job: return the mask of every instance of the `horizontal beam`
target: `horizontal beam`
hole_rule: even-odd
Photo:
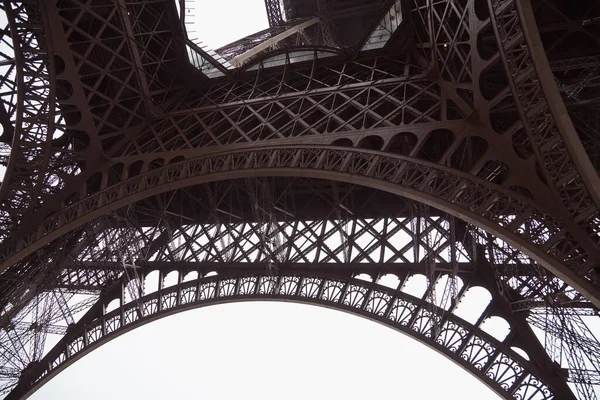
[[[62,326],[62,325],[47,323],[49,324],[42,324],[40,325],[36,323],[32,322],[31,323],[22,321],[15,324],[11,329],[22,331],[33,331],[42,332],[59,335],[64,335],[67,331],[68,326]]]
[[[600,372],[593,370],[570,370],[569,373],[568,382],[575,383],[584,383],[592,385],[600,385]]]
[[[394,273],[404,273],[408,272],[425,274],[428,268],[427,263],[422,262],[414,263],[308,263],[283,262],[285,263],[278,263],[277,268],[281,271],[287,273],[294,271],[313,271],[321,273],[341,273],[346,276],[356,273],[373,273],[377,274]],[[175,271],[197,271],[205,273],[214,271],[223,274],[246,272],[264,272],[268,267],[267,262],[219,262],[156,261],[152,262],[145,262],[134,268],[140,268],[147,272],[155,270],[162,270],[166,272]],[[94,262],[84,261],[80,262],[63,264],[65,269],[88,269],[117,270],[123,268],[122,264],[117,262]],[[470,274],[476,271],[472,262],[459,262],[457,266],[457,275]],[[440,272],[452,272],[452,263],[445,262],[436,262],[436,270]]]
[[[405,275],[408,271],[412,274],[429,274],[431,269],[426,262],[403,262],[364,263],[360,262],[338,263],[316,263],[282,262],[277,264],[278,271],[285,273],[314,271],[314,273],[335,273],[346,276],[364,273],[374,276],[388,273]],[[165,273],[173,271],[179,271],[185,273],[195,271],[202,273],[216,272],[224,275],[257,272],[263,272],[269,268],[268,263],[263,261],[257,262],[220,262],[208,261],[204,262],[188,261],[150,261],[134,266],[128,266],[146,274],[156,270],[161,270]],[[94,270],[123,270],[123,265],[118,262],[104,262],[82,261],[74,263],[64,263],[62,266],[65,271],[79,270],[83,271]],[[495,269],[500,275],[525,277],[538,275],[533,269],[530,274],[521,264],[518,275],[514,273],[516,265],[512,264],[496,264]],[[473,274],[477,271],[477,266],[471,262],[457,262],[456,271],[457,276]],[[434,270],[442,274],[452,272],[454,268],[451,262],[436,262]]]
[[[319,22],[321,20],[317,17],[311,19],[294,26],[279,34],[264,41],[256,46],[237,56],[231,59],[230,62],[234,67],[241,67],[245,61],[263,51],[289,37],[297,33],[301,32],[305,29]]]

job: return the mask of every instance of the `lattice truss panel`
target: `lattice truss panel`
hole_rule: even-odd
[[[577,3],[577,7],[572,7],[566,2],[541,1],[537,4],[534,10],[539,17],[540,33],[549,60],[558,82],[558,88],[562,95],[574,125],[580,135],[582,143],[596,170],[600,170],[600,153],[597,146],[599,129],[597,124],[598,106],[600,99],[600,59],[599,55],[600,43],[600,5],[593,1],[584,1]],[[538,11],[545,6],[548,11],[542,14]]]
[[[40,38],[44,38],[43,24],[40,15],[27,15],[26,3],[11,4],[6,2],[2,7],[3,21],[2,41],[2,110],[1,115],[3,131],[2,136],[2,164],[7,167],[0,192],[2,208],[0,212],[0,236],[3,240],[9,233],[17,230],[26,211],[38,209],[40,197],[60,190],[61,186],[59,175],[72,173],[74,169],[68,147],[60,151],[51,152],[53,139],[64,134],[64,121],[56,111],[55,89],[52,63],[48,58]]]
[[[65,187],[80,185],[87,169],[92,170],[104,160],[99,155],[112,144],[123,140],[128,129],[138,125],[155,110],[156,104],[165,100],[177,74],[172,70],[176,60],[170,21],[164,9],[165,2],[79,2],[66,0],[57,2],[7,1],[1,6],[7,26],[2,32],[2,127],[2,163],[6,168],[0,192],[2,199],[0,237],[6,238],[28,225],[33,226],[24,216],[26,212],[45,212],[61,208],[60,202],[53,201],[58,193],[64,193]]]
[[[600,303],[600,235],[597,101],[598,3],[586,0],[573,7],[561,0],[413,0],[399,4],[413,35],[407,39],[391,34],[383,49],[349,57],[321,57],[315,47],[311,60],[300,65],[287,59],[277,68],[266,68],[266,54],[252,60],[253,70],[211,81],[189,65],[183,36],[172,1],[27,1],[3,1],[8,27],[0,33],[2,161],[7,167],[0,191],[1,246],[0,314],[3,390],[17,397],[126,327],[156,312],[183,309],[184,301],[210,304],[225,299],[282,296],[357,310],[431,343],[508,398],[573,398],[567,380],[581,399],[595,399],[593,384],[598,383],[598,343],[592,332]],[[471,321],[457,310],[473,286],[485,286],[493,301]],[[290,190],[259,176],[303,177],[330,181]],[[177,270],[176,283],[151,292],[142,285],[154,269],[161,278]],[[511,333],[501,337],[483,328],[491,315],[507,321]],[[368,195],[355,196],[361,208],[349,201],[347,191],[331,181],[360,183]],[[428,283],[422,294],[406,294],[407,282],[420,273]],[[395,273],[400,282],[388,290],[379,285],[383,274]],[[407,303],[407,319],[390,316],[399,299]],[[484,358],[464,352],[476,337]],[[329,285],[340,286],[339,296],[323,295]],[[306,202],[305,191],[321,198],[321,203]],[[383,308],[374,305],[374,293],[381,293]],[[373,283],[352,280],[364,272]],[[228,188],[206,182],[239,182]],[[117,310],[106,310],[115,298],[121,303]],[[447,342],[442,333],[449,330],[458,334]],[[305,284],[316,278],[314,296]],[[214,288],[211,295],[201,295],[203,285]],[[314,204],[310,212],[300,206]]]
[[[600,376],[599,344],[588,326],[598,324],[597,309],[572,287],[551,276],[529,257],[480,229],[434,209],[404,199],[350,185],[301,179],[292,184],[281,179],[248,179],[173,191],[119,210],[86,225],[73,245],[56,249],[51,259],[58,263],[38,283],[36,297],[22,293],[21,302],[6,306],[4,316],[10,315],[12,325],[3,331],[0,344],[6,349],[3,368],[4,390],[13,389],[21,370],[25,370],[13,395],[26,392],[33,383],[41,383],[94,347],[150,315],[217,302],[278,297],[327,304],[368,315],[430,343],[492,386],[505,398],[572,398],[562,378],[590,389]],[[478,310],[471,309],[482,286],[492,302]],[[204,210],[196,213],[186,204],[181,215],[174,211],[184,203],[183,196]],[[232,197],[239,198],[234,204],[224,202]]]
[[[285,5],[283,0],[265,0],[265,4],[267,16],[270,27],[278,25],[285,21],[287,17],[285,10]]]

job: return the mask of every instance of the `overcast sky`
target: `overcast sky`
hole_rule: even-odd
[[[235,41],[248,35],[268,28],[268,22],[265,9],[264,0],[195,0],[190,3],[188,15],[195,14],[195,24],[191,27],[187,26],[190,39],[197,39],[209,47],[215,49]],[[185,20],[192,20],[187,16]]]
[[[145,325],[114,340],[94,351],[69,367],[32,396],[32,400],[177,399],[311,400],[328,399],[360,400],[371,399],[499,399],[496,395],[483,384],[449,360],[417,341],[387,327],[353,315],[313,306],[285,303],[252,302],[213,306],[185,312]]]

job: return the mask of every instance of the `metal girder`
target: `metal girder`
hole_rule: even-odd
[[[343,180],[344,174],[363,175],[365,184],[371,187],[404,195],[417,201],[425,200],[446,210],[464,210],[464,218],[494,232],[501,232],[502,238],[508,242],[524,244],[535,238],[539,249],[528,247],[529,254],[541,262],[554,273],[565,279],[577,289],[592,294],[594,290],[589,281],[578,275],[576,271],[562,268],[563,257],[573,257],[568,253],[549,254],[541,251],[545,244],[557,240],[550,232],[560,235],[567,233],[556,228],[563,224],[553,220],[541,209],[532,207],[530,201],[500,187],[494,188],[496,202],[490,206],[484,193],[490,193],[491,188],[482,180],[427,163],[420,163],[406,157],[381,156],[376,153],[321,146],[302,147],[296,146],[292,148],[277,148],[261,150],[230,152],[226,155],[217,155],[171,165],[116,185],[112,188],[90,196],[72,208],[68,208],[45,223],[42,239],[37,231],[25,241],[32,244],[29,249],[38,248],[72,229],[110,210],[110,203],[118,200],[124,204],[129,203],[142,193],[157,194],[165,191],[161,188],[173,182],[181,182],[208,174],[221,174],[223,180],[235,171],[251,171],[254,176],[264,169],[266,175],[272,175],[268,170],[279,171],[302,168],[305,176]],[[590,299],[598,305],[599,301],[596,295],[590,295]],[[588,262],[587,257],[579,257],[583,266]],[[440,202],[444,196],[449,200]],[[430,174],[435,170],[435,178]],[[390,185],[399,185],[397,189]]]
[[[572,58],[568,58],[554,61],[550,62],[550,65],[553,71],[565,71],[577,69],[589,68],[593,68],[600,67],[600,55],[595,55],[597,56],[592,56]]]
[[[464,367],[495,390],[501,396],[508,399],[515,393],[527,398],[553,398],[556,381],[534,365],[510,349],[511,339],[500,341],[471,324],[437,307],[433,307],[433,314],[443,315],[444,322],[440,330],[434,333],[432,329],[432,310],[424,300],[384,286],[354,279],[329,278],[325,275],[299,274],[301,275],[268,275],[216,276],[180,282],[175,285],[162,288],[141,298],[142,315],[138,314],[136,303],[128,303],[110,312],[103,310],[83,326],[69,331],[63,340],[42,360],[23,376],[20,383],[7,399],[17,398],[36,388],[84,354],[118,335],[122,329],[131,329],[148,319],[169,315],[182,309],[226,302],[248,300],[290,300],[326,306],[369,317],[422,340]]]
[[[373,276],[382,275],[386,273],[398,273],[402,271],[416,273],[424,273],[426,262],[418,262],[362,263],[358,262],[330,263],[311,263],[305,267],[293,262],[286,262],[278,264],[281,270],[292,271],[296,268],[302,268],[326,271],[330,273],[336,271],[343,276],[352,276],[363,273]],[[183,261],[150,261],[137,266],[146,272],[150,272],[157,269],[166,270],[170,268],[180,271],[192,270],[206,273],[217,270],[230,273],[249,271],[253,272],[266,270],[266,262],[229,262],[225,264],[221,262]],[[65,272],[76,271],[109,270],[117,270],[123,268],[120,264],[113,262],[84,262],[74,264],[64,263]],[[458,275],[474,273],[472,262],[460,262],[458,266]],[[437,271],[449,273],[452,269],[452,265],[447,262],[437,262]]]
[[[481,284],[492,293],[493,302],[455,345],[433,344],[490,384],[504,396],[572,398],[565,382],[575,382],[579,398],[590,399],[597,372],[587,367],[582,349],[596,349],[597,341],[579,322],[596,314],[600,303],[600,185],[594,166],[598,160],[593,109],[597,96],[593,83],[597,60],[596,5],[582,0],[581,9],[568,10],[562,0],[486,1],[413,0],[394,4],[402,7],[380,20],[391,36],[399,14],[412,26],[410,45],[399,55],[391,46],[366,54],[318,56],[323,30],[314,30],[309,61],[268,66],[274,53],[262,49],[276,43],[287,58],[305,38],[299,28],[289,37],[278,37],[288,26],[277,21],[270,30],[235,43],[230,54],[244,53],[251,38],[268,38],[239,72],[219,81],[187,75],[186,37],[172,24],[173,0],[52,3],[5,1],[15,55],[0,61],[5,79],[0,122],[13,138],[0,193],[4,237],[0,246],[3,319],[1,343],[7,365],[0,367],[0,390],[9,390],[16,381],[16,372],[30,365],[13,395],[26,392],[45,371],[57,371],[79,356],[92,339],[102,343],[109,329],[120,329],[144,314],[148,305],[180,307],[191,274],[198,274],[197,285],[214,282],[216,300],[226,279],[240,284],[224,296],[237,301],[243,277],[251,279],[259,293],[262,280],[277,284],[265,296],[278,296],[284,280],[297,291],[284,294],[295,299],[309,275],[330,274],[318,282],[343,281],[336,305],[355,306],[367,315],[369,300],[381,287],[365,285],[363,303],[344,297],[356,274],[365,274],[378,283],[383,274],[427,276],[431,284],[405,324],[430,339],[439,338],[470,285]],[[490,348],[506,347],[510,365],[496,366],[496,352],[485,362],[472,364],[464,353],[488,316],[503,315],[514,332]],[[532,334],[530,313],[556,322],[543,349]],[[159,292],[141,297],[141,281],[152,269],[160,272]],[[40,365],[45,334],[64,334],[63,340]],[[125,305],[109,325],[104,308],[110,295]],[[469,222],[470,243],[457,237],[457,219]],[[365,188],[358,200],[340,182],[357,183]],[[296,187],[298,177],[337,183]],[[96,338],[81,330],[95,320],[103,327]],[[513,344],[533,356],[531,363],[511,354]],[[176,286],[163,288],[163,277],[169,273],[178,275]],[[450,275],[442,293],[431,283]],[[75,322],[73,309],[88,310],[87,317]],[[405,197],[388,203],[381,191]],[[565,29],[571,25],[580,36],[576,43]],[[242,178],[251,196],[234,187]],[[211,269],[219,273],[217,278],[201,277]],[[356,2],[354,9],[380,6]],[[459,277],[469,282],[457,289]],[[280,3],[267,1],[281,12]],[[326,301],[318,292],[315,302]]]
[[[10,62],[9,67],[13,75],[4,85],[12,86],[16,92],[14,119],[14,132],[11,143],[11,153],[6,164],[6,170],[0,188],[0,205],[2,216],[0,230],[0,237],[4,239],[18,229],[26,212],[37,207],[42,196],[56,191],[56,186],[61,186],[61,178],[55,174],[60,171],[50,164],[53,135],[64,132],[63,122],[57,109],[54,63],[47,55],[52,52],[52,44],[45,41],[44,20],[31,21],[28,12],[28,7],[37,5],[26,2],[18,2],[4,1],[3,10],[7,15],[12,41],[12,50],[14,54],[14,70]],[[56,164],[69,163],[68,155],[57,151]]]
[[[282,41],[294,35],[301,34],[306,29],[320,22],[320,18],[316,17],[297,24],[276,35],[269,38],[263,41],[257,45],[230,59],[229,62],[235,67],[239,67],[249,59],[255,56],[259,53],[271,47],[277,46]]]
[[[269,22],[269,26],[273,27],[278,25],[284,22],[284,14],[282,11],[282,5],[280,0],[265,0],[265,4],[267,16]]]
[[[469,232],[463,223],[459,223],[457,230],[459,231],[457,237],[460,237],[464,247],[471,253],[471,258],[476,260],[482,266],[478,270],[487,287],[492,293],[499,315],[509,321],[512,332],[523,347],[528,349],[530,359],[550,375],[561,376],[560,364],[553,362],[527,322],[525,313],[516,313],[511,303],[518,301],[521,297],[519,292],[506,283],[503,273],[495,267],[495,251],[488,251],[486,256],[486,249],[484,244],[477,243],[476,238]],[[570,389],[563,380],[556,389],[561,392],[556,394],[556,398],[574,398]]]
[[[61,264],[65,276],[74,276],[71,272],[75,269],[82,271],[96,271],[119,270],[121,261],[100,261],[104,257],[111,257],[120,253],[119,248],[134,247],[138,254],[146,254],[139,260],[134,260],[135,270],[148,277],[151,271],[159,270],[159,282],[172,273],[177,273],[179,283],[192,279],[195,274],[200,277],[211,271],[217,271],[221,277],[264,273],[266,265],[264,261],[235,263],[234,259],[243,259],[260,247],[260,239],[254,234],[259,230],[246,223],[215,230],[215,223],[202,227],[183,226],[180,230],[172,230],[165,237],[166,228],[163,233],[138,230],[131,224],[135,219],[117,228],[107,228],[115,224],[105,222],[106,229],[96,243],[91,243],[88,248],[80,250],[82,261]],[[339,221],[304,223],[292,222],[298,238],[305,238],[305,244],[289,236],[285,243],[293,251],[282,251],[290,261],[278,264],[279,273],[286,275],[305,274],[313,276],[325,274],[336,279],[347,279],[358,273],[367,273],[374,281],[378,281],[387,273],[405,277],[400,280],[406,282],[409,276],[425,272],[424,263],[399,262],[390,264],[382,263],[379,258],[385,254],[381,246],[385,243],[398,255],[412,253],[415,248],[424,246],[423,260],[431,258],[429,254],[438,254],[437,271],[438,276],[449,273],[444,266],[451,262],[449,254],[452,237],[460,237],[460,233],[453,235],[448,220],[436,216],[430,217],[425,228],[416,236],[410,234],[411,221],[404,218],[386,221],[369,220],[344,222],[355,224],[356,228],[347,229],[352,233],[348,240],[352,248],[347,259],[349,263],[342,263],[338,257],[333,264],[312,264],[313,257],[320,258],[318,248],[327,244],[327,237],[340,234]],[[122,273],[119,279],[103,284],[103,296],[90,310],[90,319],[114,298],[122,298],[128,281]],[[474,264],[462,262],[456,271],[459,275],[476,285],[482,282],[469,278],[478,271]],[[528,272],[519,272],[519,265],[500,264],[496,269],[512,277],[516,272],[521,279],[526,279]],[[334,241],[321,250],[330,258],[344,252],[343,246]],[[456,249],[464,257],[472,258],[469,251],[463,246]],[[516,254],[500,252],[503,256],[525,261]],[[130,236],[119,231],[131,231],[132,227],[137,234]],[[27,371],[37,371],[44,363],[33,366]],[[32,372],[28,372],[21,382],[27,382]],[[442,327],[448,319],[442,316],[439,320]],[[71,338],[73,328],[66,332],[65,338]],[[88,319],[81,319],[77,325],[88,324]],[[351,262],[352,258],[358,260],[364,259],[367,263]],[[107,284],[119,288],[107,291]],[[114,217],[119,222],[128,215]],[[499,258],[504,264],[511,258]],[[372,239],[364,243],[365,234]],[[216,261],[184,261],[204,259]],[[344,203],[349,200],[345,198],[337,200]],[[232,244],[240,249],[232,251]],[[84,261],[87,257],[98,261]],[[232,258],[226,264],[226,255]],[[259,260],[265,256],[258,253]],[[216,207],[224,207],[217,202]],[[381,230],[382,223],[386,228]],[[138,241],[143,244],[134,245]],[[433,240],[425,239],[432,236]],[[280,229],[284,232],[290,229]],[[531,266],[521,266],[526,269]]]
[[[560,208],[556,212],[563,215],[562,219],[570,221],[571,226],[579,224],[583,230],[572,238],[584,247],[586,242],[597,249],[599,243],[595,232],[591,234],[586,226],[599,218],[600,212],[599,178],[582,146],[571,121],[567,116],[566,109],[557,89],[546,57],[540,44],[539,34],[535,29],[535,19],[529,2],[518,2],[508,1],[493,3],[488,1],[493,26],[501,44],[499,48],[501,57],[508,74],[509,86],[514,98],[521,102],[519,117],[522,123],[522,130],[531,144],[535,144],[532,151],[539,164],[544,166],[544,179],[553,184],[552,194]],[[596,266],[592,263],[587,266],[581,266],[583,270],[590,271]],[[531,96],[535,92],[544,94],[544,96]],[[560,159],[571,161],[565,162],[556,162]],[[528,92],[529,96],[522,96]]]

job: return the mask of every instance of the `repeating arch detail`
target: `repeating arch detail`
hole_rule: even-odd
[[[42,362],[47,363],[43,373],[31,381],[30,395],[66,367],[94,349],[126,332],[152,321],[174,313],[194,308],[223,303],[256,300],[290,301],[323,306],[347,312],[370,319],[402,332],[418,340],[446,356],[482,381],[502,397],[529,400],[555,398],[549,382],[541,382],[536,366],[513,350],[509,346],[458,317],[406,293],[362,280],[338,277],[291,275],[274,275],[212,276],[184,282],[159,290],[104,314],[77,330],[69,333]],[[442,322],[438,329],[434,329],[433,318],[439,318]]]

